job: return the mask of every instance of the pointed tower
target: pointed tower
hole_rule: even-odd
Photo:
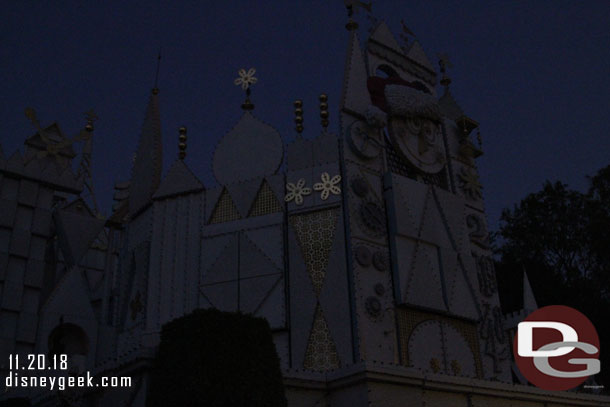
[[[469,133],[479,125],[466,116],[448,91],[449,80],[444,73],[440,83],[446,87],[444,96],[438,101],[436,89],[439,77],[419,41],[404,39],[399,42],[385,22],[379,22],[372,31],[362,52],[352,21],[346,26],[350,32],[346,62],[341,115],[341,133],[345,142],[342,150],[345,182],[346,222],[349,222],[348,267],[352,283],[354,350],[356,360],[396,363],[420,369],[426,372],[510,381],[508,339],[502,334],[502,319],[482,202],[481,188],[477,178],[474,160],[481,152],[470,142]],[[404,33],[413,35],[403,24]]]
[[[524,271],[523,276],[523,308],[527,314],[528,314],[538,309],[537,301],[536,300],[527,275],[527,272]]]
[[[132,217],[137,216],[138,213],[151,202],[151,198],[157,189],[160,183],[162,170],[162,146],[159,101],[159,89],[155,87],[152,91],[148,104],[145,117],[133,166],[129,194],[129,212]]]

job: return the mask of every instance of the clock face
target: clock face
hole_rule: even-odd
[[[440,123],[421,117],[397,117],[395,116],[390,119],[389,124],[390,137],[393,145],[398,152],[415,167],[427,173],[437,173],[445,166],[445,152]]]

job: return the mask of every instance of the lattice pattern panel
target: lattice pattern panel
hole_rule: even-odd
[[[332,208],[308,213],[306,214],[291,216],[290,221],[295,230],[308,273],[312,281],[316,294],[319,295],[324,281],[327,266],[334,239],[338,216],[338,208]]]
[[[221,223],[242,219],[230,195],[226,189],[224,189],[216,205],[212,215],[210,219],[210,224]]]
[[[397,308],[398,323],[401,359],[403,365],[409,366],[409,361],[408,346],[410,337],[416,326],[422,322],[429,320],[434,320],[447,323],[454,327],[463,337],[469,345],[475,360],[477,377],[481,378],[483,377],[479,346],[479,342],[476,325],[466,321],[437,314],[422,311],[408,308]]]
[[[330,334],[328,326],[321,309],[318,303],[316,310],[314,320],[309,339],[304,361],[304,367],[311,370],[322,371],[331,370],[340,367],[340,363],[335,344]]]
[[[250,217],[266,215],[268,214],[282,212],[282,207],[279,203],[275,195],[266,181],[263,182],[255,200],[254,201],[250,210],[249,215]]]
[[[403,159],[395,150],[389,142],[386,148],[389,169],[394,173],[404,176],[411,179],[418,180],[430,185],[434,185],[448,191],[448,181],[445,168],[436,174],[429,174],[418,170]]]

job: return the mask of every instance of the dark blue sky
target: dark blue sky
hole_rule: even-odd
[[[24,139],[35,132],[23,113],[26,106],[34,107],[43,123],[58,121],[64,132],[72,136],[85,124],[82,113],[92,107],[100,118],[96,124],[93,161],[96,192],[103,209],[109,211],[114,181],[128,179],[146,104],[154,79],[159,46],[163,56],[159,81],[163,131],[165,170],[177,156],[177,128],[186,124],[189,136],[187,163],[207,186],[214,183],[210,168],[214,144],[238,121],[243,94],[233,83],[238,68],[256,67],[259,83],[252,89],[256,115],[277,128],[287,142],[294,139],[292,101],[298,97],[304,100],[306,138],[319,131],[317,94],[327,92],[331,109],[331,128],[335,130],[348,34],[345,29],[346,15],[342,0],[290,1],[89,2],[3,1],[0,29],[0,142],[6,155],[21,147]],[[403,18],[434,62],[438,52],[446,52],[452,61],[452,92],[466,113],[480,122],[485,154],[479,161],[489,219],[495,229],[502,208],[512,206],[528,193],[539,189],[545,179],[561,180],[578,189],[586,188],[586,177],[610,162],[610,1],[423,1],[374,1],[372,13],[398,33]],[[362,37],[367,33],[367,20],[360,15]]]

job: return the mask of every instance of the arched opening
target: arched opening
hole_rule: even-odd
[[[85,369],[87,357],[89,350],[89,340],[84,330],[80,327],[74,324],[68,323],[62,323],[52,330],[48,339],[48,347],[50,355],[59,355],[64,354],[68,356],[68,366],[70,371],[76,373],[81,372]]]

